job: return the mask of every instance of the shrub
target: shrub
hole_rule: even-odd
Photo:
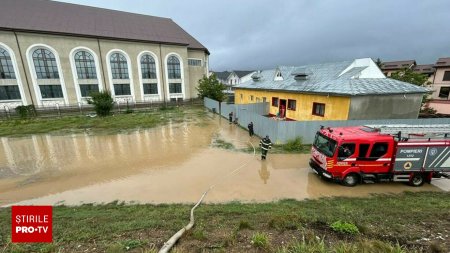
[[[16,113],[20,116],[20,118],[24,119],[33,116],[35,116],[35,109],[34,105],[28,105],[26,106],[17,106],[15,109]]]
[[[336,221],[330,225],[331,229],[337,232],[347,234],[354,235],[359,233],[357,226],[352,223],[344,222],[340,221]]]
[[[103,92],[94,92],[90,94],[91,98],[88,101],[89,104],[93,104],[97,115],[102,116],[106,116],[110,115],[114,102],[109,92],[105,91],[101,91]]]
[[[302,141],[301,137],[298,137],[292,140],[289,140],[284,146],[283,144],[283,148],[285,151],[294,152],[302,151],[303,145],[302,146]]]

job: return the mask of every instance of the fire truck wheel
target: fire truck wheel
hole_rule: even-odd
[[[410,183],[411,186],[418,187],[423,185],[425,181],[424,177],[422,173],[415,173],[411,178],[409,183]]]
[[[359,175],[355,173],[350,173],[346,175],[342,181],[342,183],[346,186],[352,187],[356,185],[358,183],[359,179]]]

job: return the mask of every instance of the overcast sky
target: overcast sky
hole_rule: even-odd
[[[210,52],[210,69],[218,71],[229,70],[242,70],[274,68],[279,65],[298,65],[348,60],[365,57],[380,58],[384,61],[414,59],[420,64],[435,63],[438,57],[450,57],[450,1],[446,0],[334,0],[220,0],[60,0],[60,1],[170,18],[203,44]]]

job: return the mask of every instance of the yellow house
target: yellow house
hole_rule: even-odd
[[[427,92],[426,88],[387,78],[370,58],[365,58],[352,61],[292,67],[283,66],[270,70],[260,71],[253,75],[251,80],[236,86],[235,91],[235,104],[243,104],[263,102],[269,102],[269,116],[275,117],[285,120],[337,120],[360,119],[407,118],[417,118],[420,108],[423,94]]]

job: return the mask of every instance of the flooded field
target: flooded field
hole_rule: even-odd
[[[256,155],[211,147],[214,140],[219,138],[231,143],[237,148],[245,148],[251,143],[256,146],[260,142],[257,137],[250,138],[246,131],[216,116],[212,116],[196,121],[172,124],[151,129],[111,135],[95,135],[81,134],[65,136],[41,135],[19,138],[1,138],[0,149],[0,205],[4,206],[15,203],[26,204],[63,204],[74,205],[84,203],[105,203],[117,200],[129,202],[150,203],[189,203],[196,202],[204,191],[212,184],[218,184],[206,197],[205,202],[251,201],[264,202],[287,198],[301,199],[328,196],[366,196],[372,193],[396,193],[406,191],[441,191],[437,186],[427,184],[419,188],[413,188],[399,183],[371,184],[360,185],[350,188],[320,180],[308,167],[308,155],[292,155],[270,154],[265,162],[259,161],[259,154]],[[225,176],[238,168],[242,168],[232,176]],[[449,186],[439,182],[441,189]]]

